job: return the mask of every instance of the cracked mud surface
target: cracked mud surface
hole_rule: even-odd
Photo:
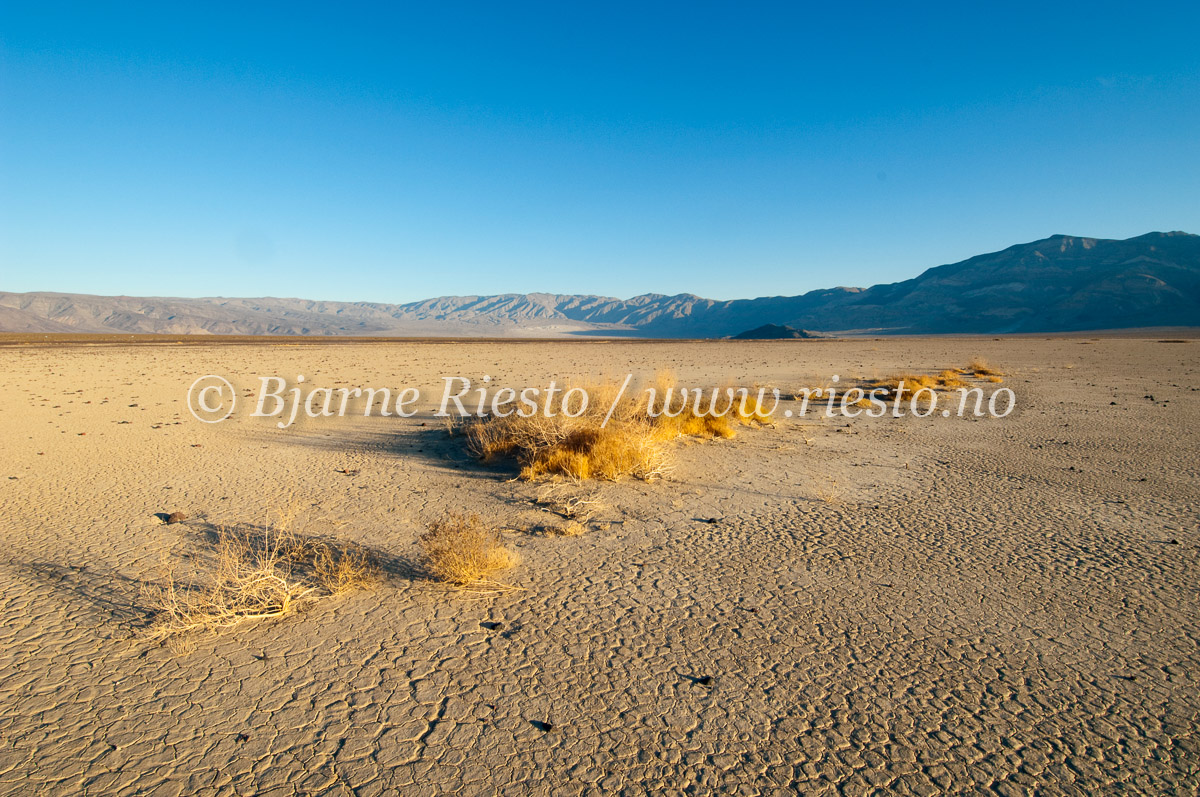
[[[350,346],[87,347],[0,349],[8,391],[0,416],[5,471],[0,476],[0,792],[108,794],[512,794],[707,793],[1192,792],[1200,788],[1200,613],[1197,608],[1200,484],[1200,343],[991,339],[719,344],[401,344]],[[683,384],[765,381],[781,387],[958,365],[979,354],[1003,368],[1020,407],[1010,419],[808,419],[740,433],[735,440],[681,446],[671,480],[600,485],[604,508],[580,537],[522,533],[555,520],[508,468],[479,466],[428,412],[443,374],[543,386],[549,379],[673,368]],[[161,560],[195,551],[206,525],[259,522],[299,500],[306,531],[357,541],[387,555],[382,586],[319,602],[300,613],[199,638],[185,651],[147,642],[144,584],[159,579]],[[414,419],[322,419],[286,430],[240,415],[215,426],[196,423],[183,404],[188,384],[212,372],[253,390],[256,375],[303,375],[314,386],[420,386],[424,411]],[[471,511],[500,526],[525,561],[507,577],[522,591],[464,595],[421,577],[415,537],[446,511]],[[186,511],[189,521],[165,526],[155,513]]]

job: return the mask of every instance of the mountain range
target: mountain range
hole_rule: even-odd
[[[34,292],[0,294],[0,331],[24,333],[107,333],[551,337],[578,335],[677,338],[713,338],[731,336],[769,324],[837,334],[909,334],[1057,332],[1160,326],[1200,326],[1200,236],[1181,232],[1155,232],[1122,241],[1059,235],[926,270],[913,279],[865,288],[836,287],[793,296],[719,301],[688,294],[647,294],[624,300],[610,297],[532,293],[488,296],[447,296],[412,303],[332,302],[290,298],[155,298]]]

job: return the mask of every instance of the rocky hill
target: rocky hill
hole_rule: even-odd
[[[814,333],[784,325],[768,324],[730,336],[735,340],[772,340],[795,339],[807,339],[821,337]]]

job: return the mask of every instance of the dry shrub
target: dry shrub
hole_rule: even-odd
[[[817,498],[821,501],[828,504],[833,504],[840,503],[842,493],[836,481],[830,477],[826,477],[826,484],[815,486],[814,491]]]
[[[380,568],[369,551],[352,543],[325,541],[302,537],[283,527],[274,526],[263,528],[218,528],[210,567],[185,579],[178,577],[176,567],[168,562],[164,584],[149,588],[147,598],[156,615],[150,634],[157,639],[200,631],[214,631],[258,619],[283,616],[310,600],[372,585],[380,579]]]
[[[585,490],[579,480],[552,481],[539,488],[535,503],[560,516],[564,521],[539,527],[536,531],[547,536],[579,536],[587,531],[591,522],[605,507],[598,490]]]
[[[864,387],[869,392],[875,389],[883,389],[883,395],[889,398],[896,398],[898,392],[902,393],[899,398],[910,397],[923,389],[938,390],[951,390],[969,386],[962,376],[969,374],[980,376],[1000,373],[990,369],[980,360],[976,359],[966,368],[946,369],[937,374],[921,374],[907,373],[868,382]],[[998,377],[992,377],[988,381],[996,382],[1001,381]]]
[[[988,365],[986,361],[980,358],[976,357],[969,362],[966,369],[974,375],[978,377],[999,376],[1003,376],[1002,372]]]
[[[635,422],[619,421],[602,428],[595,426],[573,430],[555,446],[534,452],[520,474],[523,478],[532,479],[550,475],[563,475],[578,479],[599,479],[614,480],[628,474],[647,480],[666,475],[670,467],[667,453],[663,448],[653,426]]]
[[[680,391],[671,375],[660,372],[654,387],[653,408],[649,406],[651,395],[643,391],[647,403],[637,405],[637,411],[651,418],[651,408],[656,416],[652,420],[656,435],[661,438],[693,437],[704,439],[735,437],[737,425],[774,425],[771,411],[764,406],[761,399],[769,392],[770,388],[738,389],[726,386],[706,391],[702,390]]]
[[[789,392],[793,401],[803,402],[804,409],[801,414],[806,414],[809,408],[818,408],[826,405],[832,399],[837,407],[843,398],[845,393],[852,389],[862,390],[876,384],[881,384],[879,380],[871,382],[861,380],[858,387],[845,389],[837,383],[829,380],[821,382],[812,382],[800,387],[793,387]],[[870,410],[874,406],[868,396],[864,394],[849,405]]]
[[[549,532],[555,536],[561,536],[570,537],[582,535],[588,530],[585,524],[573,520],[559,524],[551,528]]]
[[[960,369],[948,369],[942,371],[936,376],[940,387],[944,389],[953,389],[967,386],[967,383],[961,378],[962,372]]]
[[[621,396],[619,385],[610,382],[584,387],[589,399],[586,409],[573,418],[559,412],[548,418],[543,412],[524,417],[515,413],[507,416],[477,419],[466,426],[469,449],[486,461],[502,456],[514,457],[521,466],[520,478],[531,480],[555,475],[577,480],[596,479],[614,480],[627,475],[646,480],[664,476],[672,469],[667,443],[681,437],[706,439],[734,437],[736,425],[773,423],[769,411],[754,393],[738,394],[730,388],[709,392],[698,398],[694,391],[682,394],[668,375],[661,374],[652,393],[628,390]],[[604,423],[611,406],[612,414]]]
[[[372,556],[364,549],[351,543],[343,543],[337,546],[326,543],[316,543],[310,561],[313,575],[320,588],[331,595],[338,595],[355,590],[368,588],[379,581],[380,571]]]
[[[430,530],[419,538],[420,545],[428,560],[428,570],[437,579],[461,586],[488,585],[499,587],[507,586],[494,581],[491,577],[519,563],[519,556],[504,545],[500,535],[497,531],[487,529],[476,514],[468,516],[451,514],[444,519],[431,524]]]
[[[546,507],[567,520],[580,523],[587,523],[605,508],[599,491],[584,491],[580,489],[580,482],[574,480],[549,483],[540,488],[534,502]]]
[[[942,386],[938,376],[926,374],[918,374],[906,373],[870,382],[865,386],[868,393],[874,390],[882,390],[885,397],[902,399],[907,396],[911,396],[923,389],[937,390]]]
[[[614,419],[602,428],[603,416],[572,418],[557,416],[550,418],[540,415],[482,419],[466,425],[469,449],[486,461],[502,456],[513,456],[521,465],[520,478],[530,480],[549,475],[561,475],[576,479],[615,479],[626,474],[649,480],[665,474],[670,468],[666,453],[656,438],[651,424],[633,419]]]

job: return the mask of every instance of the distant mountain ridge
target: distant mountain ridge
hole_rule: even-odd
[[[797,296],[718,301],[689,294],[647,294],[624,300],[611,297],[533,293],[486,296],[446,296],[400,305],[365,302],[329,302],[290,298],[159,298],[48,293],[0,293],[0,331],[34,333],[149,333],[184,334],[545,336],[590,335],[679,338],[727,337],[768,324],[832,333],[909,334],[1051,332],[1154,326],[1200,326],[1200,236],[1181,232],[1155,232],[1122,241],[1059,235],[927,270],[911,280],[862,288],[819,289]]]

